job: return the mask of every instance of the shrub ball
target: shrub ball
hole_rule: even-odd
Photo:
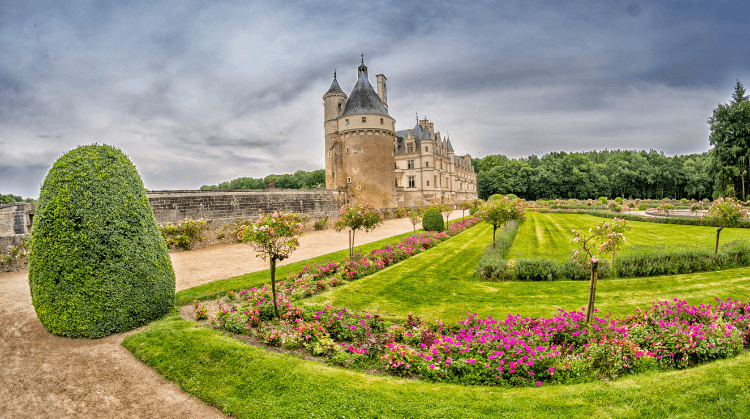
[[[422,224],[424,231],[435,231],[442,232],[445,228],[443,216],[439,210],[433,207],[426,210],[423,216]]]
[[[74,149],[57,160],[47,175],[42,186],[33,225],[29,259],[29,282],[33,305],[41,322],[50,333],[69,337],[100,337],[133,329],[170,312],[175,303],[175,277],[166,245],[158,229],[141,179],[134,166],[122,152],[109,146],[90,145]]]

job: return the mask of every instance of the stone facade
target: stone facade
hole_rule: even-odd
[[[395,121],[388,113],[386,78],[383,74],[377,75],[377,94],[368,81],[367,69],[363,61],[358,70],[358,80],[349,97],[340,88],[335,73],[331,87],[323,97],[324,105],[326,188],[344,191],[348,201],[370,204],[378,208],[419,206],[438,201],[442,203],[456,203],[477,199],[476,178],[469,154],[462,157],[455,156],[450,140],[441,137],[439,132],[434,132],[433,124],[426,119],[418,122],[413,130],[395,131]]]
[[[31,203],[19,202],[0,205],[0,236],[5,235],[27,234],[30,233],[33,217],[35,210],[35,205]]]
[[[344,204],[345,196],[341,191],[322,189],[304,189],[298,190],[264,189],[262,190],[195,190],[149,191],[147,195],[158,224],[175,223],[186,219],[225,220],[256,217],[262,211],[266,213],[285,211],[301,213],[313,217],[320,214],[338,214],[340,207]]]

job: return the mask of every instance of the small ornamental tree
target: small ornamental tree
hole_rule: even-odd
[[[573,259],[581,263],[591,267],[591,271],[590,292],[587,311],[586,323],[589,323],[592,317],[594,308],[597,281],[598,277],[598,264],[601,257],[611,252],[613,253],[620,249],[620,245],[625,242],[624,231],[630,230],[630,226],[626,220],[615,218],[613,223],[605,221],[583,233],[573,230],[572,231],[575,235],[573,241],[579,248],[572,252]]]
[[[493,226],[493,248],[496,244],[495,236],[497,228],[506,224],[507,222],[515,220],[521,222],[525,221],[525,217],[523,201],[519,199],[510,200],[504,196],[501,198],[488,201],[477,210],[474,215],[483,221]]]
[[[438,206],[440,211],[445,217],[446,222],[445,227],[447,230],[449,222],[448,224],[449,217],[451,213],[453,210],[453,206],[450,204],[442,204]]]
[[[668,218],[669,216],[669,212],[675,209],[675,206],[671,204],[667,203],[662,203],[657,207],[657,211],[661,213],[664,213]]]
[[[354,242],[356,231],[363,228],[367,233],[380,225],[383,221],[382,215],[379,211],[368,204],[360,204],[356,205],[346,205],[341,207],[340,212],[340,220],[335,224],[334,229],[338,232],[346,228],[350,228],[349,239],[349,252],[350,258],[353,254]]]
[[[289,257],[299,246],[298,237],[302,235],[304,217],[295,213],[281,213],[265,214],[261,213],[259,219],[250,225],[243,225],[238,232],[238,239],[242,242],[250,244],[257,253],[255,257],[260,257],[264,260],[270,259],[271,281],[275,315],[279,319],[275,284],[276,263]]]
[[[416,232],[416,225],[420,223],[422,221],[422,217],[424,212],[424,210],[420,208],[410,208],[408,209],[407,210],[407,214],[409,218],[411,223],[413,224],[414,232]]]
[[[741,202],[733,198],[717,198],[703,217],[704,221],[710,224],[718,227],[716,239],[715,254],[718,254],[719,239],[721,230],[726,227],[734,227],[738,226],[747,213],[747,209],[743,208]]]
[[[465,211],[470,209],[472,207],[472,203],[468,201],[465,201],[460,203],[460,207],[462,210],[462,218],[465,217]]]
[[[695,214],[698,211],[700,211],[704,209],[702,205],[699,203],[693,203],[690,208],[691,212]]]

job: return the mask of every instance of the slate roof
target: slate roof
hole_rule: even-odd
[[[326,92],[326,96],[327,94],[336,93],[345,94],[343,91],[340,87],[336,79],[336,76],[334,76],[334,79],[329,90]]]
[[[423,128],[418,122],[413,131],[414,133],[415,138],[419,144],[420,140],[432,140],[430,133],[428,128],[426,127]]]
[[[448,139],[447,142],[447,151],[454,151],[454,150],[451,144],[450,139]]]
[[[360,64],[358,71],[358,80],[351,93],[341,116],[363,114],[372,114],[389,116],[386,108],[373,88],[370,83],[367,76],[367,68],[364,64]]]

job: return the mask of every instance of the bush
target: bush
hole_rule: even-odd
[[[314,222],[314,229],[317,231],[323,230],[327,227],[328,223],[328,216],[325,216],[325,217],[318,220]]]
[[[504,196],[501,194],[493,194],[486,200],[488,201],[497,200],[495,199],[500,199]]]
[[[615,201],[619,204],[622,205],[623,203],[623,199],[621,197],[617,197],[613,200]]]
[[[638,207],[639,211],[643,211],[647,210],[647,204],[645,203],[640,203]]]
[[[517,280],[526,281],[551,281],[556,279],[560,276],[559,269],[560,264],[548,259],[518,259],[514,267],[515,275]]]
[[[168,224],[167,226],[159,228],[167,246],[170,247],[174,246],[186,250],[191,250],[195,243],[200,242],[206,238],[200,234],[207,228],[207,223],[202,220],[196,220],[186,219],[185,221],[174,225]]]
[[[445,227],[443,218],[441,212],[437,209],[433,207],[429,207],[425,212],[422,219],[422,224],[424,231],[436,231],[440,232],[444,231]]]
[[[606,205],[608,203],[608,199],[605,197],[601,197],[597,199],[599,200],[600,205]]]
[[[58,159],[48,173],[42,186],[33,226],[29,260],[29,280],[32,302],[40,321],[50,333],[72,337],[100,337],[133,329],[168,313],[175,304],[175,276],[165,243],[159,231],[142,182],[134,166],[122,152],[109,146],[90,145],[77,148]]]

